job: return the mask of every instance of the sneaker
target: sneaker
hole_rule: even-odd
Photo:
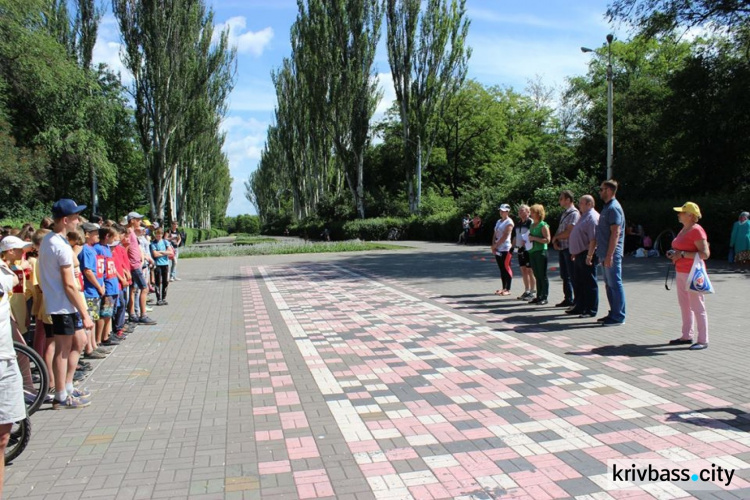
[[[161,306],[165,304],[163,302],[162,300],[158,300],[156,304],[157,306]]]
[[[518,299],[516,300],[527,300],[528,296],[530,295],[529,292],[525,292],[516,298]]]
[[[90,368],[91,367],[91,363],[84,361],[80,360],[80,358],[79,357],[78,365]]]
[[[56,399],[53,400],[52,405],[53,410],[64,409],[76,409],[85,407],[90,405],[90,401],[84,398],[76,398],[70,395],[69,394],[64,401],[60,401]]]
[[[691,338],[685,339],[681,338],[677,338],[669,341],[669,345],[683,345],[692,344],[693,342]]]
[[[528,300],[529,304],[537,304],[539,303],[541,299],[537,297],[535,298],[531,298],[533,299]]]
[[[112,334],[112,336],[115,340],[120,341],[124,340],[127,336],[127,334],[122,330],[121,330]]]
[[[174,277],[174,281],[181,281],[181,278],[178,277]]]
[[[86,399],[86,400],[90,399],[91,393],[87,388],[75,388],[71,394],[73,398],[80,399]]]
[[[540,299],[542,300],[537,300],[539,301],[535,303],[538,305],[547,305],[548,303],[549,302],[545,299]]]
[[[112,350],[112,348],[108,348],[100,344],[94,352],[98,352],[102,354],[107,355],[111,354]]]
[[[120,345],[120,341],[110,337],[102,342],[101,345],[108,347],[111,347]]]
[[[97,350],[95,350],[90,353],[86,354],[85,353],[85,358],[90,359],[104,359],[107,357],[106,354]]]
[[[696,343],[692,345],[691,345],[689,349],[690,350],[703,350],[708,348],[708,344],[706,343]]]
[[[620,326],[624,324],[624,321],[616,321],[610,318],[606,318],[605,320],[601,322],[601,325],[606,327],[615,326]]]
[[[139,321],[140,324],[149,325],[155,325],[158,323],[147,316],[142,316]]]
[[[152,312],[153,310],[153,308],[152,307],[148,307],[147,305],[146,310],[146,312]],[[142,321],[138,321],[141,322],[142,324]]]
[[[169,282],[174,282],[175,280],[172,276],[170,279],[169,277]]]
[[[73,379],[73,381],[80,381],[85,379],[86,377],[83,371],[76,370]]]
[[[535,291],[531,291],[524,300],[523,298],[522,300],[529,301],[533,300],[536,296],[536,292]]]
[[[162,304],[163,306],[167,306],[168,304],[169,303],[165,300],[162,300]]]
[[[90,364],[84,365],[79,364],[76,369],[79,371],[85,372],[93,370],[92,366]]]

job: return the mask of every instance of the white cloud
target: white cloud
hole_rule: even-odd
[[[128,86],[132,83],[133,79],[132,73],[124,66],[120,56],[122,48],[120,41],[119,28],[116,20],[112,14],[103,17],[100,23],[97,35],[97,39],[92,54],[93,64],[104,63],[115,73],[120,73],[123,85]]]
[[[214,39],[227,28],[229,31],[229,44],[237,47],[237,51],[241,54],[248,53],[258,56],[262,55],[263,51],[270,43],[274,35],[274,31],[270,26],[256,32],[250,31],[245,32],[247,25],[245,16],[236,16],[229,19],[224,23],[217,24],[214,33]]]

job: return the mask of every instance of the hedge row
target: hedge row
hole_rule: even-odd
[[[227,231],[219,229],[207,229],[185,228],[180,228],[180,230],[185,232],[186,238],[185,245],[188,246],[195,243],[205,241],[211,239],[227,236]]]
[[[312,218],[290,225],[291,234],[313,240],[321,239],[326,227],[332,240],[360,239],[365,240],[385,240],[390,230],[395,227],[401,231],[401,239],[456,242],[460,233],[463,214],[457,212],[437,214],[425,217],[398,218],[394,217],[376,218],[359,220],[326,222]],[[712,251],[716,258],[726,258],[732,226],[741,211],[750,209],[750,191],[729,196],[707,195],[691,199],[702,208],[703,218],[700,222],[707,232]],[[646,234],[654,239],[665,229],[679,230],[680,226],[673,208],[682,205],[687,199],[654,199],[644,200],[621,200],[627,222],[643,225]],[[477,243],[489,245],[498,213],[480,214],[483,221],[482,227],[475,239]],[[554,234],[562,211],[558,204],[547,207],[547,219]],[[601,211],[602,202],[597,201],[597,210]],[[516,209],[514,205],[512,216],[516,220]]]

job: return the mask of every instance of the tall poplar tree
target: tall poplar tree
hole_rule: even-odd
[[[180,160],[179,150],[186,145],[177,139],[180,130],[191,117],[191,110],[196,100],[203,98],[218,82],[226,87],[220,94],[226,97],[233,84],[235,50],[228,47],[228,31],[224,31],[213,46],[213,10],[207,10],[204,0],[155,0],[149,1],[113,0],[113,11],[119,23],[124,45],[123,61],[134,77],[132,92],[136,107],[136,119],[148,171],[148,189],[153,219],[164,219],[170,184],[176,182],[174,174]],[[221,113],[215,106],[204,111],[210,114]]]
[[[423,172],[428,166],[443,112],[450,99],[458,91],[466,76],[471,49],[465,45],[470,22],[466,17],[465,0],[426,0],[424,13],[420,11],[422,0],[386,0],[387,40],[388,55],[398,104],[403,136],[409,206],[412,213],[418,213],[421,201],[421,185]]]

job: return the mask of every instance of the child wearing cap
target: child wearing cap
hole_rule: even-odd
[[[100,314],[102,299],[105,295],[104,280],[105,260],[103,255],[99,255],[95,247],[99,240],[99,226],[92,223],[84,223],[82,227],[85,238],[85,243],[78,257],[84,280],[83,291],[89,315],[96,324],[95,336],[91,345],[95,350],[97,345],[101,343],[104,324]]]
[[[173,251],[168,242],[163,237],[163,229],[157,228],[154,233],[154,240],[150,245],[150,251],[155,263],[155,283],[157,299],[157,306],[167,305],[166,298],[167,290],[169,282],[169,256]]]
[[[94,246],[98,259],[103,259],[103,269],[104,293],[101,298],[100,313],[100,320],[102,321],[101,338],[102,345],[109,346],[117,345],[119,342],[114,339],[110,339],[111,323],[119,291],[119,282],[116,268],[110,246],[115,240],[116,231],[110,227],[104,227],[99,229],[99,241]]]
[[[30,322],[28,315],[26,299],[26,285],[30,283],[32,267],[25,258],[26,252],[31,248],[32,244],[22,240],[15,236],[6,236],[0,243],[0,248],[2,251],[2,258],[17,277],[19,282],[14,286],[10,300],[11,313],[20,329],[24,332],[28,329]]]

